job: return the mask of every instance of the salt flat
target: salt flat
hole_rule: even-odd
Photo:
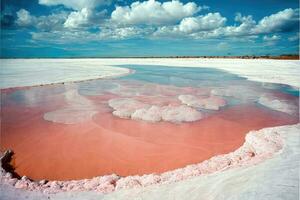
[[[133,58],[131,59],[126,58],[122,59],[0,59],[1,67],[0,76],[1,80],[0,84],[0,88],[4,88],[22,86],[30,86],[44,84],[56,83],[72,81],[77,81],[123,75],[129,72],[128,70],[120,68],[115,68],[108,67],[114,65],[128,65],[132,64],[149,65],[180,66],[178,67],[207,67],[221,69],[255,81],[286,84],[300,88],[300,82],[299,78],[300,70],[300,62],[297,60],[281,60],[259,59],[225,59],[203,58],[180,58],[176,59],[172,58],[149,58],[145,59],[141,58]]]
[[[104,66],[103,65],[85,60],[73,60],[71,59],[67,60],[53,59],[49,60],[41,59],[1,59],[0,62],[1,67],[0,74],[0,89],[6,88],[41,85],[56,83],[60,83],[86,80],[102,78],[111,77],[122,75],[129,73],[129,69],[123,68]]]

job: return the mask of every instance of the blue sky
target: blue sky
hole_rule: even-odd
[[[153,0],[145,1],[101,0],[1,0],[1,57],[75,57],[140,56],[227,55],[264,55],[297,54],[299,49],[299,7],[298,0],[247,0],[241,1],[237,0],[167,1],[157,1]]]

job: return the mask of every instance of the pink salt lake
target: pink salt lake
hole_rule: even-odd
[[[19,175],[25,175],[34,180],[65,180],[82,179],[115,173],[122,176],[159,173],[183,167],[189,164],[198,163],[216,155],[228,153],[238,148],[244,143],[245,135],[251,130],[256,130],[266,127],[297,123],[298,115],[271,109],[256,102],[260,96],[266,94],[296,109],[298,97],[278,90],[271,90],[264,88],[257,89],[257,83],[248,83],[244,86],[244,80],[237,80],[243,83],[241,88],[231,82],[225,87],[199,86],[176,86],[172,84],[152,83],[143,80],[129,79],[119,79],[91,81],[86,83],[76,83],[64,85],[54,85],[1,90],[2,97],[1,102],[1,150],[9,148],[16,152],[12,164]],[[136,118],[124,117],[114,114],[115,109],[108,102],[113,99],[131,99],[146,105],[145,110],[154,105],[159,108],[157,114],[160,120],[155,122]],[[175,120],[164,120],[163,113],[165,108],[170,107],[175,108],[185,106],[194,111],[201,113],[201,118],[191,118],[181,111],[173,110],[171,116],[178,115]],[[200,105],[188,104],[179,100],[179,95],[192,95]],[[209,97],[220,106],[215,109],[211,109],[202,105]],[[245,95],[240,94],[244,89]]]

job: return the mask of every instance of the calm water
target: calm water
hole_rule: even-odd
[[[13,164],[19,174],[28,176],[34,179],[66,180],[88,178],[99,175],[115,173],[123,175],[158,173],[195,163],[200,162],[215,155],[232,151],[243,144],[245,135],[249,131],[271,126],[297,123],[299,119],[298,109],[299,90],[286,85],[254,82],[222,70],[207,68],[192,68],[157,66],[144,66],[130,65],[125,67],[131,69],[134,73],[123,77],[82,82],[13,89],[1,90],[1,107],[2,111],[1,120],[1,149],[12,148],[16,154]]]

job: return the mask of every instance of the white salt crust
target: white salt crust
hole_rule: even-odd
[[[217,96],[203,97],[200,98],[193,95],[179,95],[178,98],[182,103],[192,107],[200,108],[210,110],[219,110],[221,106],[222,107],[226,105],[226,101],[223,99]]]
[[[190,107],[185,105],[181,105],[175,106],[176,105],[161,106],[151,105],[143,103],[134,99],[128,98],[118,98],[114,99],[110,99],[108,103],[114,110],[112,114],[121,118],[125,118],[137,120],[141,120],[151,122],[155,122],[164,121],[176,123],[183,122],[191,122],[199,120],[203,117],[202,113]]]
[[[286,113],[291,115],[295,115],[298,113],[298,109],[297,106],[290,103],[286,101],[278,99],[276,97],[268,95],[263,95],[258,99],[258,103],[271,109],[274,110]]]
[[[132,64],[145,65],[160,65],[176,67],[200,67],[221,69],[248,79],[255,81],[273,83],[287,84],[297,88],[300,88],[300,82],[299,78],[300,70],[299,66],[300,64],[299,60],[283,60],[261,59],[231,59],[209,58],[180,58],[176,59],[172,58],[148,58],[150,59],[136,58],[128,59],[127,57],[122,59],[0,59],[2,69],[0,72],[0,88],[20,87],[54,83],[78,81],[124,75],[131,72],[128,69],[112,67],[108,66],[119,65],[128,65]],[[13,76],[9,76],[9,74],[13,69]]]
[[[74,82],[94,79],[116,77],[124,75],[131,73],[130,69],[116,67],[104,66],[103,65],[85,60],[79,60],[51,59],[0,59],[1,70],[0,71],[0,89],[29,86],[45,85],[49,84],[60,83]]]

